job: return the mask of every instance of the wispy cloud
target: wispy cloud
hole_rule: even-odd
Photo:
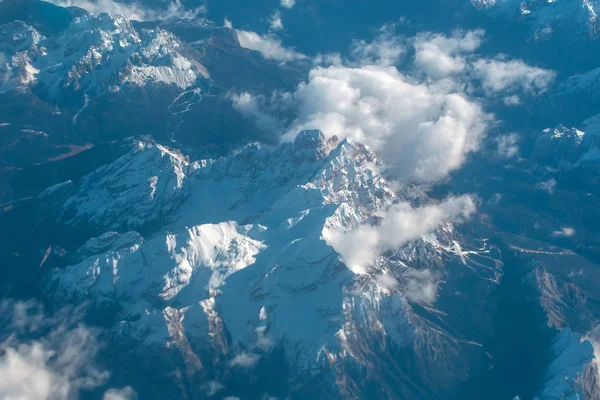
[[[496,153],[499,157],[508,159],[514,157],[518,154],[519,150],[518,142],[519,140],[519,136],[513,133],[513,134],[502,135],[496,138],[495,141],[497,145]]]
[[[266,59],[282,62],[283,63],[293,61],[309,59],[307,56],[292,49],[284,47],[280,39],[272,35],[260,35],[255,32],[241,30],[237,30],[238,39],[242,47],[260,52]]]
[[[234,357],[230,362],[229,365],[233,367],[250,368],[254,367],[258,363],[260,356],[251,353],[243,352]]]
[[[269,19],[270,27],[271,30],[275,31],[279,31],[284,29],[283,21],[282,20],[281,14],[282,13],[277,10],[275,10],[272,14]]]
[[[97,388],[105,384],[110,376],[109,372],[98,368],[95,359],[100,349],[96,331],[79,323],[80,314],[75,310],[63,311],[51,316],[44,314],[41,306],[34,302],[13,302],[5,301],[0,304],[0,317],[4,334],[0,346],[0,399],[55,400],[68,400],[78,398],[80,392]],[[104,395],[105,400],[114,400],[133,399],[133,389],[122,389],[130,393],[129,397],[116,397],[111,394],[123,391],[109,391]]]
[[[539,182],[536,185],[537,188],[542,190],[546,192],[550,195],[554,193],[554,190],[557,184],[557,181],[553,178],[550,179],[545,181]]]
[[[568,227],[562,227],[562,228],[551,233],[552,238],[553,237],[571,237],[575,236],[576,232],[574,228]]]
[[[353,272],[361,274],[367,272],[367,267],[375,262],[379,256],[389,250],[401,247],[409,241],[418,239],[428,233],[432,232],[445,223],[461,223],[473,215],[476,209],[475,202],[471,196],[466,195],[458,197],[451,197],[438,204],[429,205],[419,208],[413,208],[407,203],[401,203],[394,205],[379,215],[381,222],[376,226],[365,224],[356,229],[349,232],[341,232],[329,229],[323,230],[323,237],[328,245],[332,246],[341,256],[343,261]]]

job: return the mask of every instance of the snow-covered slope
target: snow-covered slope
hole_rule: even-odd
[[[43,56],[45,52],[44,48],[39,45],[44,38],[33,28],[19,21],[0,25],[0,93],[23,87],[35,82],[39,70],[33,66],[39,57]]]
[[[598,28],[598,13],[600,10],[600,2],[595,0],[482,0],[470,0],[473,5],[480,10],[484,10],[491,14],[513,19],[520,18],[535,25],[538,29],[550,29],[560,27],[575,31],[585,32],[591,37],[596,37]]]
[[[413,310],[413,306],[434,311],[436,307],[415,295],[421,284],[432,291],[447,274],[471,274],[487,288],[497,264],[483,265],[477,254],[489,255],[489,249],[471,250],[449,223],[389,254],[361,274],[350,271],[323,238],[324,229],[350,231],[363,224],[377,224],[376,213],[401,200],[378,173],[382,163],[368,147],[350,140],[326,139],[320,131],[304,131],[292,142],[273,150],[251,145],[227,158],[189,163],[185,158],[161,146],[143,143],[112,164],[99,169],[76,184],[68,183],[48,189],[41,197],[45,204],[53,204],[60,221],[76,225],[85,221],[93,231],[110,231],[90,240],[70,258],[70,265],[53,273],[48,292],[62,301],[91,300],[99,310],[114,310],[118,322],[112,329],[145,345],[160,346],[170,343],[182,351],[195,366],[214,361],[214,354],[227,365],[255,364],[276,347],[283,347],[288,365],[298,374],[311,374],[324,367],[344,382],[338,389],[349,396],[363,394],[364,384],[346,368],[349,362],[376,375],[383,372],[381,356],[372,346],[405,349],[418,363],[409,368],[417,381],[398,385],[400,391],[428,397],[448,390],[461,380],[452,376],[434,387],[424,382],[443,368],[470,368],[469,353],[481,351],[455,330],[453,338]],[[464,346],[468,348],[459,358],[442,355]],[[454,296],[455,282],[440,296]],[[457,305],[449,302],[440,308],[447,311]],[[131,229],[146,232],[143,237]],[[424,348],[413,354],[412,347]]]

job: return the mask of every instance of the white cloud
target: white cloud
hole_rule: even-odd
[[[540,182],[536,184],[536,187],[542,190],[547,192],[548,194],[552,194],[554,193],[554,189],[557,185],[557,181],[553,178],[549,179],[550,180]]]
[[[472,197],[466,195],[458,197],[450,197],[439,204],[427,205],[420,208],[413,208],[407,203],[396,204],[380,215],[382,219],[378,226],[364,225],[350,232],[340,232],[324,228],[323,239],[339,253],[347,267],[355,273],[360,274],[367,272],[367,267],[375,262],[378,257],[387,251],[398,248],[410,241],[415,240],[447,223],[460,223],[471,217],[475,213],[476,207]],[[394,284],[390,279],[378,283],[385,285]],[[415,282],[420,278],[418,274],[412,277]],[[433,288],[431,286],[426,292],[433,293]]]
[[[406,282],[404,288],[404,294],[407,299],[413,302],[426,304],[430,305],[434,303],[436,299],[439,286],[439,279],[433,274],[431,270],[426,269],[424,270],[409,270],[404,275]]]
[[[233,367],[250,368],[254,367],[258,362],[260,358],[258,355],[246,352],[242,352],[234,357],[229,364]]]
[[[415,57],[414,64],[418,72],[424,72],[428,77],[438,80],[458,75],[464,75],[461,80],[467,81],[469,75],[473,78],[480,81],[483,88],[487,93],[524,91],[529,94],[535,95],[545,92],[554,81],[556,76],[554,71],[528,65],[521,60],[490,59],[482,58],[474,53],[483,41],[484,33],[483,29],[473,31],[455,31],[451,37],[441,34],[426,33],[418,34],[414,40]],[[521,102],[518,96],[509,96],[504,99],[505,104],[511,106],[517,105]]]
[[[273,12],[269,19],[270,27],[270,29],[274,31],[279,31],[284,29],[283,21],[282,20],[281,13],[277,10]]]
[[[551,234],[552,237],[571,237],[575,236],[576,232],[574,228],[568,227],[562,227],[561,229],[553,232]]]
[[[64,7],[69,7],[73,6],[81,8],[93,14],[99,14],[105,12],[114,15],[120,15],[128,19],[140,21],[166,20],[169,19],[193,19],[205,13],[206,9],[202,6],[191,10],[186,9],[182,4],[180,0],[174,0],[168,4],[167,9],[157,10],[144,5],[139,1],[134,1],[130,3],[123,3],[112,0],[44,0],[56,5]]]
[[[135,391],[130,387],[128,386],[122,389],[110,389],[104,393],[103,400],[132,400],[137,399],[137,395]]]
[[[369,65],[361,68],[354,68],[341,66],[317,67],[310,72],[308,82],[300,85],[294,94],[296,104],[297,118],[288,130],[286,139],[292,139],[297,132],[306,129],[321,129],[328,135],[337,135],[341,137],[351,137],[373,148],[393,171],[395,178],[407,181],[430,182],[444,177],[450,172],[460,167],[469,153],[478,149],[489,118],[478,104],[459,93],[454,93],[442,85],[415,83],[393,67]]]
[[[225,18],[224,21],[223,26],[228,28],[232,28],[233,26],[231,21],[227,18]]]
[[[533,67],[526,64],[520,60],[511,60],[507,61],[499,60],[481,59],[474,62],[474,76],[482,80],[483,89],[489,92],[511,91],[522,90],[530,94],[537,94],[545,92],[553,82],[556,76],[555,72],[537,67]]]
[[[521,101],[519,97],[515,95],[511,95],[513,96],[508,96],[503,99],[505,105],[510,107],[511,106],[517,106],[521,104]]]
[[[473,52],[479,47],[483,39],[484,31],[479,30],[465,32],[461,31],[455,31],[451,37],[445,35],[439,34],[426,33],[417,35],[414,41],[415,55],[415,65],[420,71],[424,71],[427,75],[435,79],[442,79],[462,72],[466,70],[468,65],[465,55]]]
[[[384,25],[380,30],[380,34],[370,42],[362,40],[353,42],[350,49],[350,53],[357,61],[360,65],[373,64],[390,66],[398,63],[407,50],[404,38],[398,36],[394,34],[395,25]]]
[[[290,9],[293,8],[296,3],[296,0],[280,0],[280,3],[282,7]]]
[[[519,153],[519,148],[518,143],[519,139],[518,135],[513,133],[513,134],[502,135],[495,139],[497,146],[496,152],[498,156],[507,159],[515,157]]]
[[[208,397],[212,397],[225,388],[224,385],[217,381],[209,381],[204,387],[207,395]]]
[[[283,63],[293,61],[307,59],[307,56],[292,49],[285,48],[277,37],[270,35],[260,35],[254,32],[249,31],[237,30],[237,35],[241,46],[248,49],[258,51],[267,59],[278,61]]]
[[[236,109],[247,117],[253,119],[256,126],[260,129],[266,132],[279,132],[284,129],[284,125],[282,121],[272,115],[276,114],[276,110],[266,110],[273,104],[279,104],[274,101],[264,101],[264,97],[256,97],[246,92],[239,94],[232,94],[230,97],[234,107]]]
[[[95,333],[82,325],[73,325],[73,314],[65,314],[55,318],[48,318],[40,314],[41,308],[34,303],[4,303],[1,307],[3,311],[2,318],[7,319],[7,311],[11,313],[10,321],[3,321],[3,327],[10,330],[11,336],[0,343],[0,398],[7,400],[65,400],[78,397],[79,391],[92,389],[104,384],[109,376],[108,372],[97,369],[94,365],[94,359],[99,349]],[[49,333],[36,335],[36,339],[31,339],[30,334],[49,331]]]
[[[483,40],[483,31],[456,31],[450,36],[439,34],[425,33],[409,39],[396,35],[394,25],[385,25],[371,42],[354,41],[350,49],[352,60],[345,60],[338,55],[318,56],[306,81],[300,84],[294,92],[289,94],[289,108],[284,115],[293,117],[286,121],[279,121],[275,114],[263,108],[272,100],[264,97],[253,100],[251,96],[238,104],[238,109],[253,117],[264,128],[278,129],[285,125],[284,140],[291,140],[302,130],[319,129],[329,136],[350,137],[371,147],[383,160],[394,178],[403,182],[436,182],[461,167],[471,153],[479,150],[480,144],[493,117],[484,111],[481,103],[473,96],[479,91],[470,89],[480,84],[486,89],[482,92],[487,95],[493,90],[512,90],[539,91],[550,82],[551,71],[528,66],[521,61],[506,61],[478,59],[474,52]],[[251,32],[241,32],[243,47],[258,49],[268,58],[286,61],[307,57],[282,47],[275,37],[264,37]],[[408,45],[414,45],[415,53],[411,74],[403,74],[395,67],[407,52]],[[515,143],[503,142],[506,156],[515,151]]]

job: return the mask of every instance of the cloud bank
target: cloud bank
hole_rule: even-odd
[[[258,122],[260,129],[275,129],[271,132],[280,135],[284,126],[284,140],[292,140],[298,132],[307,129],[320,129],[328,136],[350,137],[369,146],[383,159],[393,178],[403,182],[429,183],[438,181],[462,166],[470,154],[478,150],[493,116],[485,112],[483,105],[487,100],[477,97],[474,93],[504,93],[504,98],[514,92],[537,94],[545,90],[555,77],[553,72],[530,66],[518,60],[492,60],[479,57],[474,53],[484,40],[484,31],[456,31],[450,36],[425,32],[410,39],[394,34],[394,26],[384,26],[372,41],[355,41],[350,48],[351,60],[344,60],[340,55],[320,55],[306,78],[294,92],[285,94],[285,104],[292,112],[272,114],[270,102],[281,102],[278,98],[241,94],[234,98],[240,111]],[[267,58],[285,62],[308,58],[284,47],[276,38],[263,36],[250,32],[240,32],[242,46],[258,50]],[[516,146],[506,141],[504,151],[511,152]],[[281,114],[294,115],[290,120],[278,120]],[[407,72],[402,72],[397,65],[408,63]],[[515,98],[509,102],[516,106]]]

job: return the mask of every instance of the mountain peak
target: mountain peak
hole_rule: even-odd
[[[334,136],[328,140],[321,130],[304,130],[297,135],[293,143],[294,153],[294,158],[297,160],[318,160],[328,156],[330,151],[338,144],[338,138]]]

